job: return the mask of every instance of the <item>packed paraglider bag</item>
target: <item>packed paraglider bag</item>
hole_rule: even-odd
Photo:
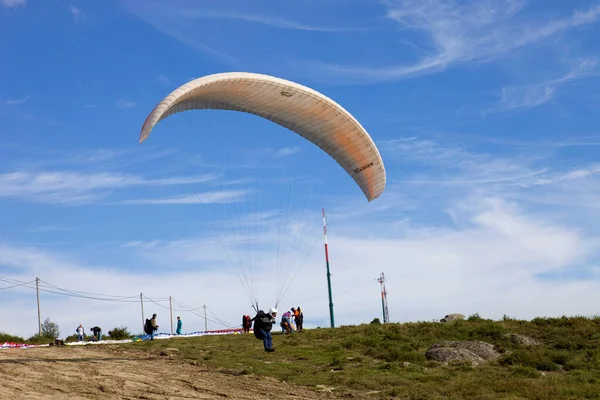
[[[152,327],[151,320],[146,318],[144,328],[144,332],[147,334],[151,334],[153,329]]]

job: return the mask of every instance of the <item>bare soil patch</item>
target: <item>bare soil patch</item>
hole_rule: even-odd
[[[336,398],[335,394],[315,391],[268,378],[246,375],[241,375],[183,361],[176,352],[163,350],[147,351],[119,346],[68,346],[25,349],[0,350],[0,398],[7,399],[205,399],[299,399]]]

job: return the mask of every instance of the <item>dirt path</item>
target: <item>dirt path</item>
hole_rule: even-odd
[[[331,394],[297,387],[266,378],[247,376],[237,376],[212,370],[204,366],[194,365],[180,361],[175,352],[167,354],[147,353],[140,350],[109,346],[68,346],[40,348],[0,350],[0,399],[20,399],[178,399],[301,399],[336,398]]]

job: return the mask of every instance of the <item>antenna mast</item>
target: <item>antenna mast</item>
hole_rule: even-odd
[[[380,277],[376,280],[380,283],[381,291],[382,306],[383,318],[383,322],[385,323],[389,322],[388,304],[387,299],[387,293],[385,285],[385,277],[383,272],[381,272]]]

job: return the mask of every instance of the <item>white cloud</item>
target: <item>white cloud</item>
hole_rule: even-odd
[[[28,95],[24,97],[19,99],[10,99],[5,101],[5,104],[10,105],[17,105],[22,104],[26,102],[33,97],[30,95]]]
[[[127,10],[145,22],[161,32],[186,45],[210,55],[229,64],[236,64],[238,60],[234,57],[214,47],[208,45],[200,38],[196,35],[190,35],[185,28],[190,25],[190,21],[186,21],[177,15],[173,15],[173,7],[165,3],[146,0],[141,1],[121,1],[120,4]],[[192,26],[196,27],[197,23],[192,21]]]
[[[0,5],[1,5],[6,8],[16,7],[20,6],[24,6],[26,4],[26,0],[0,0]]]
[[[456,185],[492,184],[515,186],[527,186],[533,184],[547,171],[543,168],[534,168],[530,166],[535,160],[533,156],[521,157],[514,155],[508,159],[488,154],[471,152],[457,145],[446,147],[432,140],[414,137],[408,138],[391,140],[384,143],[382,147],[390,151],[390,156],[399,160],[438,167],[444,170],[444,178],[440,179],[418,178],[403,180],[404,183],[425,184],[433,184],[438,185],[442,183]]]
[[[71,5],[69,9],[70,13],[72,14],[73,18],[75,21],[79,21],[82,15],[82,10],[72,5]]]
[[[161,85],[165,85],[166,86],[171,85],[171,81],[170,80],[167,76],[163,75],[158,75],[157,79]]]
[[[374,208],[352,203],[338,202],[338,208],[343,205],[343,209],[336,211],[343,217],[343,213],[362,213],[378,220],[384,220],[389,215],[400,215],[406,220],[389,221],[390,229],[401,230],[417,222],[436,226],[449,218],[455,225],[460,218],[455,215],[457,208],[447,207],[451,202],[465,202],[468,198],[494,197],[517,202],[524,207],[529,207],[533,211],[550,210],[556,218],[572,221],[580,227],[592,230],[590,217],[600,214],[600,168],[596,162],[583,162],[575,166],[561,159],[560,147],[538,146],[533,153],[530,147],[517,144],[508,151],[494,146],[495,154],[470,151],[475,145],[469,141],[466,148],[454,144],[446,146],[429,139],[409,138],[390,141],[381,146],[384,156],[412,166],[403,170],[401,180],[391,180],[378,204],[392,208],[377,214]]]
[[[47,225],[43,226],[37,226],[30,228],[26,229],[22,229],[22,231],[27,232],[54,232],[67,230],[67,228],[61,226],[53,225]]]
[[[296,146],[297,147],[286,147],[276,150],[274,154],[275,157],[282,157],[291,155],[299,153],[301,150],[301,148]]]
[[[136,102],[123,99],[118,99],[115,103],[115,105],[117,108],[126,109],[135,107],[138,103]]]
[[[595,6],[583,11],[577,10],[570,16],[542,23],[538,22],[523,23],[513,22],[512,18],[524,8],[526,2],[521,0],[506,0],[496,1],[486,0],[468,3],[450,2],[439,0],[387,0],[387,17],[397,23],[402,30],[422,33],[426,42],[431,43],[431,48],[427,50],[428,55],[413,64],[384,67],[377,66],[365,67],[331,64],[317,62],[302,66],[307,68],[310,66],[332,78],[351,80],[387,81],[424,73],[431,73],[463,62],[488,62],[518,49],[541,42],[579,26],[596,23],[600,15],[600,5]]]
[[[82,322],[88,327],[98,324],[103,327],[106,332],[113,327],[122,325],[126,326],[135,333],[141,332],[141,322],[139,293],[143,292],[145,296],[155,299],[164,299],[171,295],[180,302],[198,307],[205,303],[223,320],[230,320],[224,312],[218,299],[221,295],[234,298],[236,294],[235,287],[227,288],[228,276],[224,276],[218,271],[175,272],[171,270],[165,277],[160,271],[155,270],[150,273],[122,273],[112,267],[84,263],[72,257],[45,252],[35,248],[12,246],[0,243],[0,265],[12,267],[16,272],[12,278],[30,281],[37,276],[44,281],[65,289],[118,296],[132,296],[124,302],[93,300],[54,295],[43,291],[40,293],[42,319],[48,317],[60,325],[62,338],[69,335],[72,330],[70,326],[76,326]],[[23,312],[19,314],[10,312],[13,322],[3,326],[2,331],[28,336],[37,331],[37,313],[35,307],[30,307],[28,297],[35,296],[35,291],[27,288],[10,289],[11,294],[15,295],[13,306]],[[155,311],[159,316],[160,325],[168,332],[168,302],[159,302],[163,307],[145,300],[146,317]],[[183,318],[186,329],[200,330],[204,322],[202,318],[186,313]],[[211,328],[216,329],[224,327],[209,322]],[[42,288],[56,290],[42,283]],[[46,271],[53,270],[50,277]],[[177,291],[178,286],[184,291]],[[236,324],[238,317],[231,324]],[[1,293],[5,296],[8,290]],[[200,298],[197,293],[203,294]]]
[[[207,10],[181,9],[175,13],[182,18],[201,19],[225,19],[256,23],[276,28],[293,30],[308,31],[331,32],[341,32],[350,31],[363,30],[366,28],[350,28],[322,27],[309,25],[279,17],[273,17],[243,13],[239,13],[234,11],[218,12]]]
[[[391,234],[386,223],[361,222],[375,234],[365,237],[349,235],[343,224],[330,228],[329,236],[334,306],[337,325],[367,322],[381,313],[376,278],[380,270],[386,273],[391,318],[395,321],[438,319],[449,312],[478,313],[486,317],[499,318],[504,314],[522,318],[568,314],[594,314],[600,297],[598,280],[541,280],[540,274],[555,272],[566,274],[574,267],[585,265],[596,274],[592,258],[600,243],[595,237],[553,220],[552,216],[532,215],[514,205],[496,198],[480,198],[471,203],[453,205],[459,223],[453,228],[432,229],[412,227],[399,234]],[[200,240],[156,241],[134,241],[126,243],[123,250],[140,256],[139,268],[143,268],[144,274],[137,273],[135,264],[128,262],[127,269],[95,265],[63,255],[51,254],[38,249],[0,245],[0,265],[12,267],[11,278],[29,281],[36,276],[63,288],[131,297],[142,292],[152,298],[164,298],[171,295],[183,303],[198,307],[205,303],[221,318],[237,324],[238,316],[250,312],[248,300],[232,265],[219,247],[216,233]],[[318,242],[311,251],[309,246],[294,257],[296,262],[283,283],[289,283],[293,274],[299,272],[279,307],[285,309],[298,304],[304,308],[308,327],[328,324],[328,305],[323,256]],[[78,323],[101,324],[107,328],[124,324],[137,331],[140,319],[139,303],[118,303],[52,296],[42,292],[42,318],[48,316],[59,323],[65,333]],[[14,306],[6,310],[4,330],[29,336],[35,328],[36,312],[30,301],[35,295],[34,291],[23,288],[10,290],[22,294],[11,302]],[[245,271],[260,295],[261,308],[272,306],[277,284],[276,251],[266,248],[258,272],[247,265]],[[162,327],[168,326],[168,310],[146,303],[145,313],[158,312]],[[201,329],[203,319],[181,312],[187,330]],[[268,243],[273,237],[259,233],[258,238]]]
[[[584,59],[579,61],[573,69],[561,77],[536,84],[521,87],[513,86],[503,87],[501,99],[493,106],[485,110],[483,114],[494,113],[518,109],[531,109],[552,100],[555,96],[555,93],[563,86],[567,85],[572,82],[585,78],[597,73],[598,62],[594,59]]]
[[[106,171],[107,170],[122,170],[129,166],[133,165],[165,158],[175,155],[174,151],[168,149],[159,151],[142,148],[136,149],[111,149],[105,148],[83,149],[78,149],[77,151],[55,150],[43,148],[39,153],[34,153],[33,150],[29,151],[31,156],[15,161],[17,165],[26,165],[28,170],[34,169],[41,170],[58,167],[72,169],[77,168],[78,171],[82,171],[82,169]],[[181,163],[181,155],[177,158]]]
[[[153,205],[168,204],[178,204],[182,205],[187,204],[191,205],[196,204],[221,203],[230,203],[240,201],[244,199],[245,191],[237,191],[233,190],[231,191],[208,192],[202,193],[198,193],[194,195],[189,195],[176,197],[160,198],[126,200],[119,203],[122,204]]]
[[[191,177],[179,177],[160,179],[146,179],[139,176],[113,173],[104,173],[86,174],[71,172],[46,172],[36,173],[19,171],[17,172],[0,174],[0,197],[19,198],[27,201],[55,203],[85,203],[94,201],[106,196],[108,190],[136,186],[180,185],[207,182],[215,177],[210,175]]]

